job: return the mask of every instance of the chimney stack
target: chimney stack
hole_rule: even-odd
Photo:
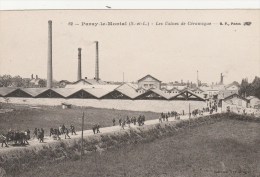
[[[221,84],[223,84],[223,77],[224,77],[222,73],[221,72],[220,83]]]
[[[38,75],[36,75],[36,79],[38,79]]]
[[[52,88],[52,76],[53,78],[52,73],[52,22],[50,19],[48,22],[48,55],[47,70],[47,88]]]
[[[83,49],[79,48],[78,49],[78,69],[77,80],[81,80],[82,79],[81,66],[81,50]]]
[[[31,74],[31,79],[34,79],[33,74]]]
[[[96,61],[95,74],[95,78],[97,82],[99,79],[99,50],[98,41],[95,41],[96,45]]]

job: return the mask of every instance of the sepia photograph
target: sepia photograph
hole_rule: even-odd
[[[0,10],[0,173],[0,177],[164,177],[260,177],[260,17],[260,9],[205,10],[125,9],[110,9],[104,10],[91,9],[85,10]]]

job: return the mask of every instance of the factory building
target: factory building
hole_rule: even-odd
[[[161,89],[161,81],[150,75],[146,75],[146,76],[138,80],[138,89],[142,89],[141,88],[145,90],[154,89]]]

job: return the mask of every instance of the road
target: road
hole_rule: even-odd
[[[49,136],[45,136],[44,139],[44,143],[40,143],[38,139],[34,138],[35,139],[28,140],[29,144],[30,145],[22,146],[18,146],[0,147],[0,154],[6,153],[10,151],[15,151],[23,149],[29,149],[38,148],[42,146],[44,146],[50,143],[60,142],[58,141],[60,140],[55,140],[51,137]],[[100,128],[100,134],[115,132],[124,131],[130,128],[128,126],[127,124],[124,128],[124,130],[118,125],[115,126],[107,127]],[[64,141],[74,139],[80,139],[81,137],[82,132],[80,131],[76,131],[77,135],[70,135],[71,139],[65,139],[65,135],[61,135],[61,141]],[[186,120],[190,118],[189,117],[188,115],[182,115],[179,120],[177,120],[173,117],[169,117],[168,120],[168,122],[174,122],[182,120]],[[159,123],[159,119],[152,119],[154,120],[149,120],[145,121],[145,125],[143,126],[152,125]],[[83,137],[94,136],[93,131],[91,130],[84,130],[83,133]],[[136,128],[140,126],[136,125],[130,124],[131,129],[132,128]],[[209,113],[204,113],[203,117],[209,115]],[[212,113],[215,114],[216,112]]]

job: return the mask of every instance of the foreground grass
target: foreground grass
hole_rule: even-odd
[[[101,127],[112,126],[112,119],[115,118],[118,125],[118,118],[126,118],[126,116],[134,116],[145,115],[147,120],[151,119],[155,119],[159,117],[159,113],[148,112],[144,112],[121,110],[108,109],[85,107],[74,107],[71,109],[67,109],[63,110],[60,105],[55,107],[49,106],[40,106],[39,108],[35,109],[22,105],[6,104],[2,104],[2,108],[10,108],[15,110],[13,112],[9,112],[2,114],[0,112],[0,133],[5,132],[11,128],[14,129],[23,130],[28,129],[32,130],[37,127],[38,128],[44,128],[47,135],[51,127],[55,128],[63,124],[66,126],[74,125],[77,131],[81,130],[81,123],[82,113],[85,112],[85,125],[84,129],[91,129],[93,125],[99,123]]]
[[[224,120],[208,125],[206,124],[189,129],[185,129],[170,137],[159,139],[152,142],[141,144],[130,144],[123,147],[110,149],[101,153],[92,153],[85,156],[82,162],[70,160],[55,164],[46,164],[32,170],[19,174],[20,177],[35,176],[43,177],[60,176],[66,177],[73,176],[82,177],[88,176],[92,177],[111,176],[115,177],[120,176],[132,176],[136,177],[155,176],[161,176],[170,177],[174,176],[189,177],[193,176],[204,177],[224,176],[225,177],[238,177],[242,176],[255,177],[260,176],[260,139],[260,123],[232,120]]]

